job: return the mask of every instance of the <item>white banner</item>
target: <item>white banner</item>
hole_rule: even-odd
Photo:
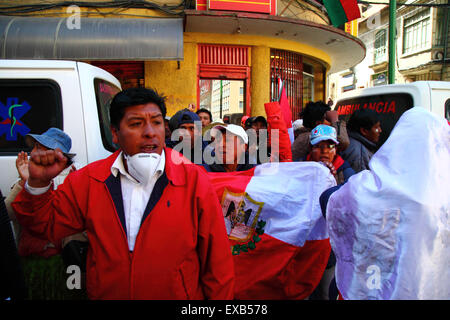
[[[370,170],[363,171],[351,177],[348,182],[330,197],[327,208],[327,220],[332,248],[337,258],[336,273],[337,286],[344,299],[450,299],[450,127],[445,119],[437,116],[419,107],[414,107],[402,115],[385,144],[375,153],[369,164]]]

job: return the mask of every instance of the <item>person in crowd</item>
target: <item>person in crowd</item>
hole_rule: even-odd
[[[249,117],[251,116],[245,115],[241,118],[241,128],[242,126],[245,130],[251,127],[250,125],[248,128],[247,128],[245,124],[246,124],[247,119],[251,118]]]
[[[21,150],[16,159],[16,167],[20,178],[13,186],[5,201],[9,217],[13,223],[15,236],[19,255],[22,259],[27,283],[29,299],[66,299],[77,298],[77,294],[70,294],[66,287],[66,273],[62,262],[74,261],[73,254],[87,247],[87,237],[82,233],[68,236],[58,243],[53,243],[32,235],[26,228],[22,228],[18,222],[14,211],[11,205],[17,195],[23,188],[29,176],[28,168],[29,162],[27,153]],[[60,148],[67,159],[67,166],[58,176],[53,179],[53,187],[55,188],[62,183],[69,173],[75,170],[73,162],[74,153],[70,153],[72,142],[70,137],[60,129],[52,127],[42,134],[27,134],[26,139],[27,144],[32,148],[32,152],[40,150],[45,151]],[[85,262],[85,255],[79,259],[75,259],[81,268]],[[79,298],[83,298],[83,292],[80,291]],[[64,263],[67,267],[73,263]],[[76,250],[71,249],[76,246]]]
[[[249,156],[247,151],[248,141],[248,136],[244,129],[240,126],[232,124],[224,124],[213,127],[213,134],[215,137],[215,161],[211,164],[202,164],[203,168],[208,172],[225,172],[244,171],[253,168],[255,164],[249,164]]]
[[[304,130],[303,123],[303,119],[296,119],[292,124],[292,125],[294,132],[294,141],[300,134]]]
[[[204,128],[210,124],[211,122],[212,124],[212,115],[210,111],[204,108],[200,108],[196,113],[199,117],[201,122],[202,122],[202,128]]]
[[[186,109],[183,109],[179,111],[172,117],[170,122],[172,131],[179,130],[178,141],[171,141],[168,146],[183,154],[187,159],[194,163],[199,164],[203,163],[203,153],[209,142],[203,140],[202,131],[200,124],[200,118],[197,114]]]
[[[335,178],[338,185],[342,185],[344,183],[355,173],[351,166],[337,154],[337,145],[339,144],[335,128],[327,125],[319,125],[311,131],[310,136],[311,152],[307,155],[306,160],[309,161],[321,162],[328,167]],[[330,283],[333,291],[334,268],[336,262],[334,253],[331,251],[329,260],[325,271],[321,281],[310,297],[311,300],[328,300],[330,297],[329,293],[330,289]]]
[[[369,162],[372,156],[377,149],[377,145],[382,131],[379,114],[373,110],[367,109],[361,109],[355,111],[350,118],[347,125],[350,142],[349,147],[341,152],[341,156],[351,165],[355,172],[359,172],[363,170],[369,169]]]
[[[253,121],[257,118],[255,117],[250,117],[246,119],[244,123],[244,129],[247,130],[252,128]]]
[[[303,125],[306,130],[302,133],[299,134],[292,145],[292,156],[294,161],[303,159],[311,150],[309,141],[310,131],[318,125],[321,124],[329,125],[333,126],[336,130],[339,143],[338,148],[338,152],[345,150],[349,144],[349,139],[347,133],[345,121],[339,121],[337,111],[332,111],[328,105],[321,101],[309,102],[306,106],[301,115],[303,121]]]
[[[337,145],[339,144],[335,128],[327,125],[319,125],[311,131],[310,136],[311,152],[306,156],[305,160],[308,161],[323,162],[330,170],[330,171],[335,177],[337,184],[341,184],[346,182],[350,176],[356,173],[352,168],[349,163],[342,159],[342,157],[337,154]]]
[[[172,131],[170,129],[169,122],[171,118],[170,116],[166,116],[164,120],[165,128],[165,141],[170,140]]]
[[[256,163],[259,164],[269,162],[271,158],[271,147],[269,143],[269,139],[270,139],[268,130],[268,126],[266,118],[262,116],[257,116],[252,120],[251,125],[251,129],[253,129],[256,135],[256,149],[253,151],[256,153],[250,152],[250,157],[256,156]],[[250,139],[250,144],[255,139]],[[254,146],[251,146],[251,151],[253,150]]]
[[[25,283],[23,271],[15,243],[10,221],[5,204],[3,195],[0,190],[0,249],[1,253],[0,258],[0,301],[5,300],[22,300],[27,298],[27,289]]]
[[[331,109],[333,107],[334,103],[332,99],[331,98],[330,96],[327,102],[327,104]]]
[[[60,149],[32,151],[29,166],[29,178],[12,205],[21,224],[53,243],[69,235],[86,230],[89,238],[86,283],[89,299],[233,299],[234,284],[234,267],[225,228],[221,206],[205,172],[197,166],[189,163],[174,163],[173,158],[174,150],[164,147],[164,118],[166,114],[165,99],[154,90],[143,88],[130,88],[118,93],[113,99],[110,106],[111,131],[113,140],[121,148],[108,157],[90,164],[70,174],[57,190],[50,189],[52,179],[66,167],[67,161]]]
[[[450,180],[450,129],[445,119],[419,107],[414,107],[402,114],[385,143],[371,158],[371,170],[364,170],[344,184],[332,187],[322,193],[319,200],[323,215],[327,220],[329,233],[336,255],[337,271],[334,299],[339,286],[340,298],[352,300],[432,300],[447,299],[450,295],[450,288],[447,281],[449,272],[448,263],[450,256],[448,245],[448,232],[448,213],[450,209],[450,190],[447,185]]]
[[[251,128],[253,128],[256,132],[258,138],[261,131],[262,130],[267,130],[267,126],[268,127],[266,118],[262,116],[258,116],[252,121]]]

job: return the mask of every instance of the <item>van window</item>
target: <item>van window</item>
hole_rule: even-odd
[[[445,103],[445,117],[449,122],[450,120],[450,99],[447,99]]]
[[[382,131],[380,138],[380,145],[384,143],[398,120],[404,112],[413,107],[413,99],[411,95],[406,93],[395,93],[391,94],[383,94],[367,96],[356,97],[340,100],[336,103],[335,110],[338,111],[339,119],[342,120],[348,121],[355,110],[368,108],[373,110],[380,114]]]
[[[59,86],[56,82],[46,79],[0,79],[0,155],[15,155],[21,151],[31,152],[31,148],[26,145],[25,137],[28,133],[41,134],[51,127],[63,128],[62,100]]]
[[[110,121],[109,110],[110,104],[113,98],[121,90],[111,83],[101,79],[96,78],[94,81],[94,85],[96,97],[99,119],[102,141],[104,148],[109,151],[113,152],[117,150],[118,146],[113,143],[112,139],[112,135],[110,129]]]

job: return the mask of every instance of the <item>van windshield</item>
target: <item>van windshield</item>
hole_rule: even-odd
[[[340,100],[337,103],[334,109],[339,113],[339,119],[348,122],[352,113],[359,109],[370,109],[376,111],[380,116],[381,120],[380,122],[382,130],[380,137],[380,146],[386,141],[395,125],[403,113],[414,106],[412,95],[405,93],[394,93],[390,94],[382,94],[358,97]]]
[[[94,85],[96,97],[99,119],[101,134],[103,145],[107,151],[113,152],[118,149],[118,146],[113,143],[112,139],[112,135],[110,129],[110,119],[109,112],[110,104],[113,98],[121,90],[113,84],[105,80],[96,78],[94,81]]]

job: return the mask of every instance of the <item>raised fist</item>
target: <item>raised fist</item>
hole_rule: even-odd
[[[30,158],[28,166],[29,175],[28,184],[32,187],[44,187],[49,185],[53,178],[59,175],[67,166],[68,159],[63,155],[62,151],[58,147],[54,150],[36,150],[32,152]]]

